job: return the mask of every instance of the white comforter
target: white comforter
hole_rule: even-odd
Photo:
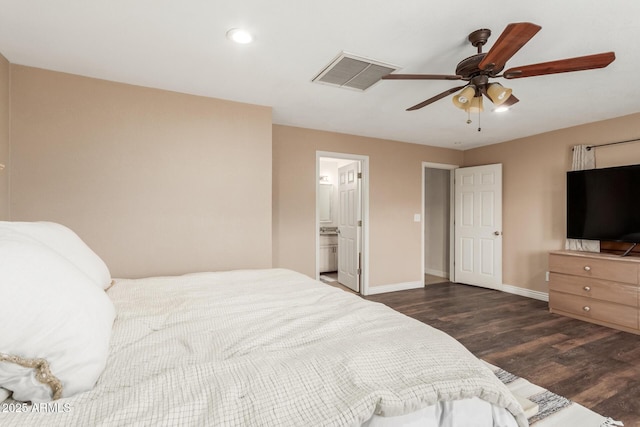
[[[86,425],[301,426],[359,426],[374,415],[389,417],[417,411],[440,400],[449,401],[475,396],[512,412],[521,427],[528,425],[519,404],[492,372],[456,341],[444,333],[398,313],[381,304],[373,303],[322,284],[289,270],[273,269],[194,274],[182,276],[118,281],[108,292],[117,309],[108,363],[94,390],[71,398],[57,401],[56,411],[0,414],[0,423],[44,425]]]

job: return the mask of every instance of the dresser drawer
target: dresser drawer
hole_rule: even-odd
[[[557,292],[552,290],[549,294],[549,303],[551,310],[558,310],[586,318],[637,329],[638,327],[638,312],[637,308],[625,306],[603,301],[595,300],[591,298],[584,297]]]
[[[589,277],[638,285],[638,263],[632,262],[619,261],[610,258],[602,259],[594,258],[586,256],[570,256],[559,254],[550,254],[549,261],[549,270],[552,272],[561,273],[583,277]]]
[[[601,300],[622,304],[635,307],[638,307],[638,298],[639,289],[634,285],[630,285],[599,279],[584,277],[573,276],[557,273],[550,273],[549,289],[555,291]]]

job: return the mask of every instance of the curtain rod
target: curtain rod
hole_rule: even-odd
[[[622,141],[607,143],[595,145],[591,145],[586,147],[587,151],[591,150],[593,148],[620,144],[634,142],[640,141],[640,138],[635,138],[637,139],[634,139]]]

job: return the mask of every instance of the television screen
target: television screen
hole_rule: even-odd
[[[567,238],[640,243],[640,165],[627,166],[567,172]]]

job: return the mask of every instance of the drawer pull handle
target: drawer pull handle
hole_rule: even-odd
[[[587,265],[588,266],[584,266],[584,270],[586,271],[590,271],[591,269],[591,267]]]
[[[589,312],[590,311],[590,307],[588,306],[584,306],[583,309],[585,312]]]
[[[588,286],[584,286],[584,287],[583,289],[588,292],[592,289]]]

